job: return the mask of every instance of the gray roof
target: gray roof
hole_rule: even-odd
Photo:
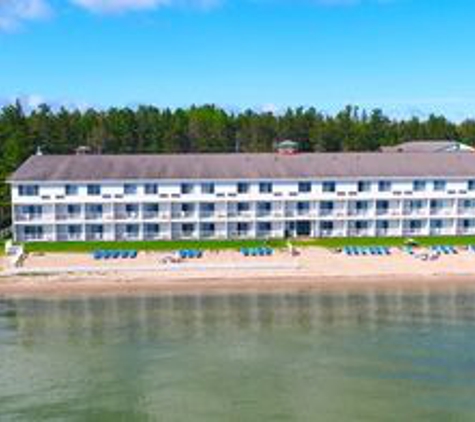
[[[54,155],[31,156],[12,176],[10,181],[71,181],[181,179],[185,180],[198,179],[206,180],[217,179],[296,179],[303,178],[430,177],[475,177],[475,153],[320,153],[285,155],[265,153],[266,154],[198,154],[164,155]]]
[[[395,152],[418,153],[427,153],[459,151],[467,151],[474,150],[469,146],[456,141],[448,140],[419,140],[417,141],[411,141],[388,147],[382,147],[381,150],[383,152]]]

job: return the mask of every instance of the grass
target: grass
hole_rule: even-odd
[[[277,248],[285,247],[287,241],[283,240],[271,240],[267,241],[253,240],[225,240],[221,241],[215,240],[204,240],[200,241],[150,241],[128,242],[50,242],[26,243],[26,252],[49,252],[54,253],[67,252],[78,253],[91,252],[98,249],[111,249],[115,250],[126,249],[135,249],[141,251],[172,251],[182,249],[222,250],[237,249],[245,247],[256,247],[265,245],[270,247]]]
[[[63,252],[74,253],[80,253],[91,252],[98,249],[135,249],[141,251],[172,251],[182,249],[225,250],[237,250],[244,247],[257,247],[265,245],[277,249],[286,247],[288,240],[279,239],[266,241],[260,240],[213,240],[191,241],[162,241],[120,242],[50,242],[26,243],[26,252],[40,252],[59,253]],[[301,247],[312,247],[339,248],[346,246],[379,246],[398,247],[403,246],[407,238],[332,238],[326,239],[292,240],[292,244]],[[458,246],[475,245],[475,236],[469,237],[425,237],[416,239],[419,246],[449,245]],[[1,252],[3,252],[3,244],[0,240]]]

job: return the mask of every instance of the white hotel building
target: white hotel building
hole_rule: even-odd
[[[465,235],[475,235],[475,152],[380,152],[376,153],[274,154],[127,155],[36,155],[28,159],[11,177],[14,237],[16,241],[51,241],[213,239],[308,237],[327,237]]]

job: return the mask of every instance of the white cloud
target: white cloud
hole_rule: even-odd
[[[216,6],[221,3],[221,0],[69,0],[73,3],[80,7],[93,12],[104,13],[118,13],[130,11],[153,10],[162,7],[194,7],[206,9]]]
[[[49,16],[51,10],[46,0],[0,0],[0,31],[9,31],[17,29],[23,22],[43,19]]]

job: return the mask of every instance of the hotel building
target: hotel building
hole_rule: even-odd
[[[29,158],[10,178],[12,197],[13,232],[15,241],[52,241],[214,239],[309,237],[325,237],[475,235],[475,153],[458,152],[443,152],[316,153],[287,155],[274,153],[258,154],[108,155],[36,155]]]

